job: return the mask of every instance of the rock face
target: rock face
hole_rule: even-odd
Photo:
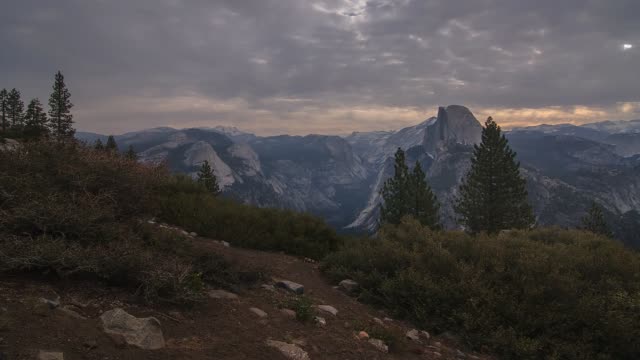
[[[293,360],[310,360],[309,354],[302,349],[296,345],[278,341],[271,340],[267,340],[266,344],[271,347],[275,348],[281,352],[286,358]]]
[[[424,149],[430,154],[434,156],[441,152],[446,151],[451,144],[473,145],[480,142],[482,127],[478,121],[467,107],[456,105],[451,105],[445,108],[439,107],[437,119],[432,126],[428,127],[426,130],[423,142]]]
[[[300,284],[291,281],[285,280],[280,280],[276,282],[276,287],[282,288],[290,291],[299,295],[303,294],[304,292],[304,286]]]
[[[157,319],[152,317],[146,318],[137,318],[129,314],[122,309],[117,308],[103,313],[100,317],[104,331],[109,334],[117,336],[122,336],[128,344],[147,350],[156,350],[164,347],[165,343],[160,323]]]

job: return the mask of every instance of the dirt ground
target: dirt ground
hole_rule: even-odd
[[[401,341],[387,353],[381,352],[365,340],[359,340],[356,335],[359,331],[378,326],[374,319],[388,317],[382,312],[362,304],[332,286],[321,275],[317,264],[286,255],[226,247],[210,239],[192,240],[204,251],[210,251],[223,255],[239,270],[261,270],[273,277],[290,280],[305,285],[305,293],[316,305],[329,304],[338,310],[338,315],[318,314],[326,319],[327,324],[323,326],[310,322],[304,323],[285,316],[280,308],[291,295],[284,290],[271,291],[260,287],[236,289],[239,299],[208,299],[206,303],[189,309],[160,305],[145,305],[125,290],[85,281],[66,281],[46,279],[39,277],[0,277],[0,360],[27,359],[36,359],[39,350],[63,352],[65,360],[86,359],[106,360],[125,359],[287,359],[279,351],[264,344],[269,339],[298,344],[313,359],[458,359],[489,358],[467,352],[463,347],[444,339],[433,338],[418,343],[405,339],[405,333],[412,327],[399,321],[384,321],[384,330]],[[102,331],[99,317],[101,313],[119,307],[138,317],[153,316],[160,320],[167,346],[159,350],[141,350],[113,339]],[[87,319],[77,319],[57,309],[53,310],[40,302],[41,298],[54,299],[59,295],[61,306],[66,306]],[[262,320],[248,309],[254,306],[266,312],[269,316]]]

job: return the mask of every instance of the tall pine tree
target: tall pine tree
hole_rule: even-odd
[[[438,210],[439,212],[439,204],[427,182],[426,177],[418,161],[411,173],[408,168],[404,151],[399,147],[395,154],[394,175],[385,182],[381,191],[381,195],[383,201],[380,208],[380,222],[385,223],[396,224],[400,223],[402,217],[409,215],[417,219],[424,225],[432,229],[440,229]]]
[[[75,133],[75,129],[73,127],[73,117],[69,110],[73,107],[73,105],[70,100],[70,93],[64,81],[64,77],[59,70],[55,77],[53,88],[49,101],[49,110],[51,133],[60,140],[68,139],[72,138]]]
[[[137,161],[138,159],[137,153],[135,151],[132,145],[129,145],[128,149],[125,155],[126,158],[133,161]]]
[[[94,148],[95,150],[102,151],[106,148],[105,147],[101,139],[99,138],[95,141]]]
[[[593,201],[589,210],[587,214],[582,219],[582,229],[598,234],[603,235],[609,237],[613,237],[613,234],[608,225],[605,219],[603,210],[601,206],[597,203]]]
[[[508,141],[497,124],[489,117],[482,132],[482,141],[480,145],[475,145],[470,169],[459,188],[459,195],[454,206],[460,222],[469,232],[476,233],[484,231],[488,233],[496,233],[504,229],[526,229],[532,227],[534,223],[532,209],[527,200],[526,181],[519,172],[520,164],[516,160],[516,153],[509,148]]]
[[[218,184],[217,179],[212,168],[206,159],[202,164],[200,169],[197,175],[197,180],[200,184],[204,185],[206,189],[213,193],[214,195],[218,195],[221,191]]]
[[[2,131],[5,132],[7,131],[9,127],[8,116],[8,93],[6,89],[2,89],[1,91],[0,89],[0,126]]]
[[[26,137],[33,138],[39,138],[43,137],[47,135],[49,130],[47,124],[48,126],[48,120],[47,116],[39,99],[35,98],[30,101],[24,117],[24,133]]]
[[[14,88],[8,93],[7,100],[7,109],[8,119],[12,130],[21,132],[24,118],[24,103],[21,98],[21,92]]]
[[[118,147],[117,144],[113,135],[109,135],[106,142],[105,149],[110,152],[116,152],[118,151]]]

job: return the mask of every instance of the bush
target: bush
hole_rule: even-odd
[[[586,232],[555,229],[542,229],[528,232],[516,231],[496,236],[481,235],[476,237],[456,232],[432,232],[407,218],[400,226],[384,226],[377,239],[353,243],[327,258],[322,268],[335,282],[350,277],[359,282],[362,288],[361,299],[390,309],[398,316],[412,320],[418,325],[435,332],[455,331],[463,336],[474,346],[488,345],[492,350],[506,358],[531,359],[637,359],[640,355],[640,344],[636,341],[640,333],[640,256],[615,242]]]
[[[173,177],[171,181],[165,183],[160,191],[160,218],[167,222],[181,226],[208,237],[226,241],[237,246],[263,250],[282,251],[290,254],[304,256],[315,259],[320,259],[330,252],[337,250],[341,242],[336,232],[320,219],[307,214],[302,214],[287,210],[273,209],[266,209],[240,204],[230,199],[216,197],[194,181],[187,177],[178,175]]]

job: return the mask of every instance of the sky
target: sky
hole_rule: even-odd
[[[0,87],[21,89],[24,98],[38,97],[46,102],[56,70],[62,70],[71,92],[77,129],[114,134],[160,126],[185,127],[227,125],[261,134],[345,134],[354,131],[388,130],[416,124],[436,114],[438,105],[459,104],[469,107],[480,121],[490,115],[504,127],[640,118],[640,0],[165,0],[18,0],[5,2],[0,13]]]

